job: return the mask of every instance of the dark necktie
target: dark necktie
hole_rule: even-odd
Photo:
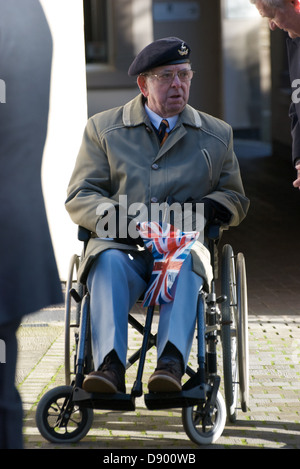
[[[167,120],[165,119],[164,118],[161,122],[159,129],[159,134],[158,134],[160,142],[160,146],[162,146],[165,141],[166,140],[168,136],[168,132],[166,130],[169,126],[169,124]]]

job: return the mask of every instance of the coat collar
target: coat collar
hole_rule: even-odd
[[[149,118],[145,110],[143,101],[143,97],[141,94],[123,106],[123,122],[126,127],[138,126],[144,124],[149,126],[150,122]],[[200,114],[193,108],[187,104],[185,108],[179,116],[176,126],[180,123],[193,127],[197,128],[201,128],[202,122]]]

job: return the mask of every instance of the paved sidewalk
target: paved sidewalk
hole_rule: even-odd
[[[20,354],[17,377],[24,405],[25,419],[24,425],[25,449],[52,449],[67,448],[90,449],[170,449],[176,451],[180,449],[197,450],[197,446],[189,440],[182,427],[180,409],[160,411],[150,411],[145,407],[143,397],[136,400],[136,410],[132,412],[94,411],[94,423],[86,437],[76,444],[55,445],[48,442],[39,434],[35,424],[35,412],[38,401],[48,389],[64,384],[64,324],[60,321],[44,323],[25,323],[19,331]],[[250,393],[249,411],[245,413],[239,412],[237,423],[226,425],[223,434],[215,444],[204,448],[255,449],[259,448],[282,449],[300,449],[300,316],[249,315]],[[147,381],[155,366],[156,360],[156,352],[154,348],[147,355],[143,382],[146,390]],[[133,350],[138,348],[141,336],[135,331],[129,333],[129,347]],[[137,368],[133,366],[128,373],[127,391],[132,385]],[[191,363],[195,362],[196,356],[192,349]],[[221,354],[220,350],[220,374],[222,373]]]

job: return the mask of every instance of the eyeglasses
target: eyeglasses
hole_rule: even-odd
[[[195,72],[189,69],[184,69],[186,70],[174,71],[167,71],[159,74],[155,74],[149,73],[150,74],[145,73],[144,75],[154,77],[161,82],[167,84],[171,84],[176,76],[178,76],[179,80],[184,83],[191,81]]]

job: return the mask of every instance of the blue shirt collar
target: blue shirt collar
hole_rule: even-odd
[[[145,104],[145,109],[153,125],[158,129],[160,125],[162,118],[162,117],[158,115],[147,106],[147,104]],[[175,127],[178,117],[178,115],[170,117],[166,118],[165,118],[169,123],[169,127],[168,132],[169,132]]]

